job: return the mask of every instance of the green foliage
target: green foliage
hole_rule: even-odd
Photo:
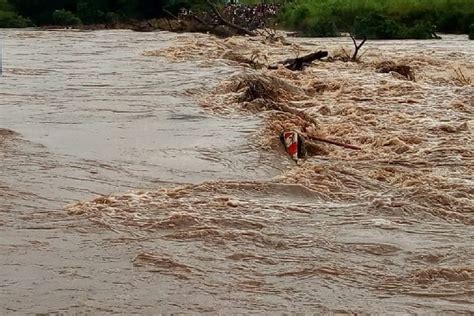
[[[398,23],[379,14],[375,13],[372,13],[363,17],[357,17],[354,23],[353,32],[355,36],[359,38],[366,37],[369,39],[376,39],[380,38],[389,39],[393,39],[397,38],[401,31],[401,27]]]
[[[86,24],[100,23],[104,23],[106,19],[106,14],[103,9],[104,9],[102,5],[102,1],[79,0],[77,4],[77,14],[82,21]]]
[[[193,5],[193,1],[185,0],[170,0],[169,2],[168,0],[165,6],[166,9],[173,12],[177,12],[180,8],[184,8],[188,9],[192,7]]]
[[[116,23],[120,22],[121,18],[119,14],[114,12],[107,12],[105,16],[106,23],[116,24]]]
[[[143,18],[154,18],[160,16],[164,14],[162,10],[170,1],[162,0],[135,0],[137,3],[136,9],[138,14],[138,17]]]
[[[9,2],[16,10],[20,15],[30,18],[34,23],[38,25],[42,25],[53,24],[52,15],[55,10],[59,10],[63,9],[69,11],[74,12],[76,8],[75,4],[75,0],[9,0]]]
[[[27,19],[24,18],[20,16],[13,12],[7,11],[0,11],[0,28],[22,28],[32,26],[32,24],[31,20]]]
[[[283,11],[281,19],[286,26],[291,25],[292,28],[296,30],[301,31],[308,36],[315,36],[322,37],[337,36],[339,33],[336,24],[332,18],[322,12],[314,12],[312,7],[308,5],[303,5],[301,6],[286,8]]]
[[[432,38],[434,33],[433,26],[428,22],[419,22],[411,26],[407,26],[401,23],[400,23],[376,13],[372,13],[363,17],[358,17],[354,23],[353,32],[357,38],[367,37],[369,39],[408,39],[406,38],[415,39],[425,39]]]
[[[334,37],[339,35],[338,29],[337,28],[335,22],[323,17],[324,18],[318,19],[313,20],[315,21],[310,21],[308,25],[308,29],[305,33],[312,35],[310,36],[323,37]]]
[[[468,33],[470,24],[474,22],[474,0],[316,0],[295,0],[286,5],[279,18],[280,24],[287,28],[304,32],[309,35],[317,36],[318,32],[307,32],[311,29],[310,25],[320,24],[323,20],[334,24],[328,28],[332,29],[334,25],[340,31],[348,31],[355,30],[359,35],[365,33],[374,38],[431,38],[435,27],[437,32],[458,33]]]
[[[414,25],[410,27],[402,26],[401,31],[397,38],[402,39],[426,39],[435,38],[435,30],[433,25],[428,21],[419,21]]]
[[[32,22],[28,19],[26,19],[14,12],[13,7],[5,0],[0,0],[0,28],[20,28],[25,27],[32,26]]]
[[[280,25],[287,28],[297,30],[312,36],[337,36],[340,31],[356,30],[358,34],[367,34],[375,38],[431,38],[434,24],[438,32],[469,33],[469,27],[474,21],[474,0],[292,0],[269,0],[265,2],[282,4],[284,8],[279,18]],[[15,25],[21,26],[34,24],[39,25],[63,24],[72,25],[81,21],[85,24],[106,23],[116,23],[121,21],[147,19],[164,16],[163,8],[176,13],[181,7],[190,8],[207,8],[206,0],[0,0],[0,26]],[[262,0],[242,0],[243,3],[254,4]],[[212,0],[216,3],[224,3],[224,0]]]
[[[12,11],[11,5],[6,1],[8,0],[0,0],[0,11]]]
[[[471,24],[469,30],[469,39],[474,40],[474,24]]]
[[[58,16],[56,16],[56,21],[53,17],[53,13],[57,10],[61,11],[59,18],[67,18],[62,10],[70,12],[81,20],[84,24],[116,23],[120,20],[126,20],[141,19],[157,17],[163,14],[161,9],[170,1],[162,0],[8,0],[14,9],[21,15],[30,17],[35,24],[40,25],[49,25],[57,23]],[[78,22],[74,18],[72,21]]]
[[[205,0],[166,0],[163,7],[167,10],[171,12],[178,13],[181,8],[190,9],[194,10],[195,11],[203,10],[207,10],[210,8]],[[225,4],[225,0],[211,0],[212,2],[218,6],[221,6]]]
[[[62,9],[60,10],[55,10],[52,15],[52,19],[55,25],[68,26],[78,25],[81,24],[81,20],[75,15],[72,12]]]
[[[248,5],[254,5],[262,3],[273,4],[282,4],[282,5],[286,4],[291,1],[285,0],[240,0],[240,3]]]
[[[14,12],[30,18],[37,25],[65,24],[78,23],[76,17],[85,24],[116,23],[123,20],[136,20],[154,18],[164,16],[163,7],[176,13],[182,7],[190,8],[207,6],[205,0],[96,0],[0,0],[0,11],[2,11],[2,5],[8,6]],[[224,1],[218,0],[212,0],[217,3]]]

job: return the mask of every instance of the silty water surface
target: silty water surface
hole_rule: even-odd
[[[143,56],[142,51],[169,46],[176,35],[164,33],[134,33],[126,31],[80,32],[4,31],[4,76],[2,80],[0,126],[19,134],[4,132],[1,144],[2,242],[1,300],[3,312],[89,312],[96,313],[211,312],[329,311],[338,312],[472,312],[472,234],[469,222],[460,223],[426,215],[400,213],[395,205],[388,205],[382,200],[368,204],[358,201],[340,203],[297,185],[245,182],[249,180],[270,178],[284,169],[276,156],[250,148],[251,136],[260,122],[246,118],[218,118],[202,112],[185,93],[189,89],[208,88],[239,70],[221,63],[208,68],[197,67],[192,63],[169,63],[165,60]],[[139,188],[150,190],[176,183],[195,183],[217,179],[234,179],[232,183],[189,186],[175,192],[115,195],[103,203],[123,206],[92,217],[96,225],[85,219],[72,219],[64,214],[61,206],[75,199],[88,200],[96,193],[105,194]],[[423,47],[424,42],[406,41],[400,51]],[[376,184],[362,183],[370,194]],[[343,184],[348,186],[354,179],[349,173]],[[443,42],[429,42],[438,49]]]

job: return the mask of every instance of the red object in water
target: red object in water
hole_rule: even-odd
[[[298,135],[296,132],[292,131],[284,131],[282,134],[287,153],[295,160],[298,160]]]

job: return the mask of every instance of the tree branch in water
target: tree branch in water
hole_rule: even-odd
[[[365,36],[360,44],[357,44],[357,42],[355,38],[351,32],[350,35],[350,36],[352,40],[355,47],[355,49],[353,55],[351,59],[351,61],[355,62],[357,61],[357,57],[358,53],[361,48],[365,43],[367,39],[367,37]]]

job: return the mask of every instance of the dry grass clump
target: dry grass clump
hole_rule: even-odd
[[[236,76],[230,80],[231,84],[229,87],[229,92],[238,93],[238,102],[251,102],[258,99],[268,100],[276,102],[285,102],[302,100],[306,98],[304,90],[286,81],[270,75],[262,74],[248,74],[241,76]]]
[[[452,79],[457,85],[464,86],[471,85],[472,83],[472,78],[464,74],[463,70],[459,67],[457,68],[453,68],[454,75],[453,73],[452,78]]]

